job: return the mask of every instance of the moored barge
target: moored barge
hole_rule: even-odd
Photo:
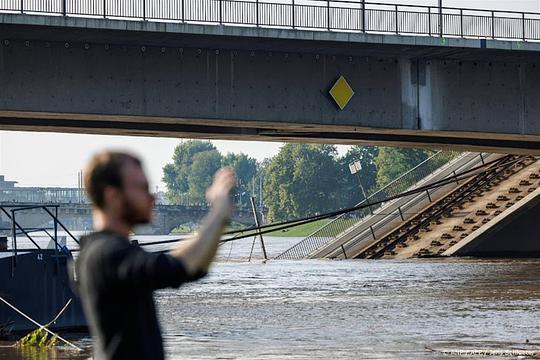
[[[11,229],[3,228],[4,236],[0,236],[0,297],[40,324],[46,324],[56,317],[63,307],[71,300],[69,305],[62,314],[49,328],[59,330],[80,330],[86,328],[86,323],[80,302],[70,286],[69,272],[72,253],[65,244],[66,236],[77,242],[79,242],[58,219],[58,205],[42,205],[28,206],[0,205],[0,211],[11,223]],[[23,332],[34,330],[37,326],[4,303],[0,301],[0,335]],[[46,227],[34,228],[24,228],[16,219],[16,213],[29,210],[36,211],[44,211],[50,215],[51,220]],[[18,248],[18,241],[22,238],[33,246],[26,248]],[[46,244],[34,234],[47,234]],[[62,237],[58,236],[59,230],[68,235]],[[12,235],[8,239],[7,234]]]

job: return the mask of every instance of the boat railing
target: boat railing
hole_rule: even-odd
[[[47,239],[53,242],[57,260],[61,254],[68,254],[69,250],[58,242],[58,231],[63,230],[67,237],[79,244],[79,241],[59,219],[58,214],[59,204],[54,204],[24,205],[0,204],[0,213],[4,214],[9,221],[10,227],[0,226],[0,231],[7,235],[11,235],[11,248],[0,252],[12,252],[13,267],[16,267],[18,253],[30,251],[43,251],[44,249],[39,243],[36,233],[45,234]],[[43,226],[25,227],[18,219],[17,214],[30,211],[37,212],[42,212],[48,220],[46,223],[51,222],[51,226]],[[33,244],[34,248],[29,248],[21,249],[18,245],[18,238],[22,236],[27,239]]]

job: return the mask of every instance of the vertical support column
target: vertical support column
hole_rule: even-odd
[[[345,249],[343,245],[341,245],[341,248],[345,259],[348,259]]]
[[[456,171],[453,171],[454,179],[456,180],[456,184],[459,185],[459,181],[457,177]]]
[[[142,9],[143,17],[143,21],[146,21],[146,0],[141,0],[142,2]]]
[[[296,26],[295,15],[295,0],[292,0],[292,27],[294,30]]]
[[[181,21],[184,22],[185,22],[185,0],[181,0]]]
[[[463,9],[460,9],[460,34],[463,39],[464,35],[464,31],[463,27],[464,29],[463,22]]]
[[[256,25],[258,28],[260,24],[259,19],[259,0],[256,0],[255,4],[256,8]]]
[[[405,221],[405,219],[402,212],[401,207],[398,207],[398,211],[401,219],[403,221]]]
[[[495,22],[494,24],[495,18],[495,13],[493,10],[491,13],[492,33],[492,39],[495,39]]]
[[[54,228],[54,235],[55,249],[55,253],[57,256],[56,258],[58,259],[58,246],[59,248],[58,239],[58,206],[55,206]]]
[[[528,94],[526,85],[527,85],[527,63],[521,63],[518,65],[519,83],[519,87],[520,101],[519,106],[520,110],[519,112],[520,128],[523,133],[526,128],[527,112],[527,101]]]
[[[398,5],[395,5],[395,16],[396,30],[396,34],[399,34],[399,12]]]
[[[362,32],[366,32],[366,15],[365,0],[361,0],[361,11],[362,25],[361,30]]]
[[[428,33],[430,37],[432,35],[431,26],[431,7],[428,7]]]
[[[106,18],[107,14],[107,7],[106,9],[107,4],[107,0],[103,0],[103,17]]]
[[[80,181],[79,198],[79,203],[83,203],[84,201],[84,177],[82,169],[80,172],[80,176],[81,180]]]
[[[398,60],[401,92],[401,107],[402,127],[409,129],[421,129],[420,120],[419,81],[419,59],[407,59],[403,58]]]
[[[525,41],[526,41],[526,32],[525,17],[525,13],[522,13],[522,40]]]
[[[442,0],[439,0],[439,6],[438,4],[439,10],[439,36],[442,37],[443,37],[444,32],[443,15]]]
[[[67,0],[62,0],[62,16],[64,16],[64,18],[67,14]]]
[[[219,0],[219,23],[222,24],[223,24],[223,20],[222,7],[222,0]]]
[[[55,250],[56,267],[55,269],[57,274],[60,270],[60,259],[59,246],[60,248],[58,241],[58,206],[55,206],[54,223],[54,234]]]
[[[259,208],[262,209],[263,209],[263,181],[262,176],[259,176]],[[264,215],[263,217],[263,222],[264,220]]]
[[[20,12],[23,13],[24,13],[24,0],[20,0]]]
[[[374,240],[377,240],[374,230],[372,226],[369,227],[369,228],[372,236]]]
[[[78,175],[78,184],[76,198],[77,196],[77,202],[80,203],[81,203],[81,173],[79,170]]]
[[[331,29],[330,22],[330,0],[327,0],[327,29],[329,30]]]
[[[12,269],[14,272],[14,267],[16,266],[17,252],[16,230],[16,224],[15,211],[11,210],[12,216],[12,242],[13,260],[12,265],[13,263],[13,269]]]

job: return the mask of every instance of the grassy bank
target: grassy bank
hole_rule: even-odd
[[[283,237],[305,237],[311,234],[323,226],[327,224],[327,223],[332,220],[324,219],[315,222],[301,225],[282,230],[278,230],[268,233],[264,234],[264,236]],[[251,233],[247,232],[242,235],[247,235]],[[256,232],[252,232],[254,236]],[[234,229],[237,230],[242,227]],[[268,228],[264,230],[269,230]]]
[[[284,237],[305,237],[310,235],[325,225],[332,221],[331,219],[323,219],[310,223],[297,226],[282,230],[277,230],[263,235],[265,236]],[[228,231],[239,230],[247,226],[239,223],[233,223],[225,230]],[[180,227],[174,230],[173,234],[185,234],[193,231],[188,227]],[[358,220],[355,219],[350,219],[351,225]],[[247,232],[242,235],[247,235],[251,233]],[[256,234],[252,231],[253,235]]]
[[[310,223],[297,226],[287,229],[275,231],[267,234],[267,236],[286,237],[305,237],[313,233],[332,220],[329,219],[322,219],[324,220],[319,220],[315,222]]]

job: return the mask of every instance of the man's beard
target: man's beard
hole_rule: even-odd
[[[123,220],[132,226],[141,224],[145,224],[149,223],[151,219],[147,218],[147,214],[142,214],[137,211],[137,207],[132,205],[126,196],[122,196],[123,208]]]

